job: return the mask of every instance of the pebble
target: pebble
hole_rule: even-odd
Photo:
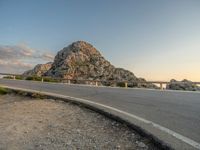
[[[136,143],[139,147],[144,148],[148,147],[142,142],[136,141]]]

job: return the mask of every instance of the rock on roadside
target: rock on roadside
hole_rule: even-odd
[[[193,91],[200,91],[200,87],[192,83],[193,82],[185,79],[181,81],[176,81],[175,79],[171,79],[169,84],[167,84],[166,89],[174,90],[178,90]]]

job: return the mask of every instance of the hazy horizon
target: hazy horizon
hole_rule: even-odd
[[[83,1],[79,0],[72,1],[56,0],[32,1],[21,0],[17,1],[7,0],[0,0],[0,16],[1,20],[0,29],[0,72],[6,72],[19,73],[32,68],[35,64],[51,61],[57,52],[71,43],[78,40],[83,40],[90,43],[102,53],[104,57],[114,65],[132,71],[138,77],[142,77],[148,80],[169,80],[173,78],[178,80],[187,79],[194,81],[200,81],[200,58],[200,1],[196,0],[189,1],[185,0],[180,1],[176,0],[163,1],[155,0],[149,1],[145,0],[141,1],[131,0],[122,1],[118,0],[114,2],[103,0],[102,1],[88,0]]]

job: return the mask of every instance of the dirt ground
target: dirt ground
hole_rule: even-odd
[[[32,99],[27,97],[22,97],[14,95],[4,95],[0,97],[0,150],[56,150],[72,150],[76,149],[93,150],[102,150],[107,149],[111,150],[115,149],[142,150],[158,150],[149,141],[124,125],[118,123],[99,114],[84,108],[64,102],[51,100]]]

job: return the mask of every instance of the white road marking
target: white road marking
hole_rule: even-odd
[[[190,145],[195,148],[199,149],[200,150],[200,143],[197,142],[178,133],[160,125],[151,121],[145,119],[135,115],[129,113],[110,106],[109,106],[95,102],[90,101],[90,100],[79,98],[64,95],[53,93],[55,94],[53,94],[49,92],[43,92],[35,90],[26,89],[22,88],[12,87],[1,85],[3,87],[13,89],[25,91],[30,92],[35,92],[48,95],[53,96],[64,98],[71,100],[77,101],[78,102],[82,102],[88,104],[92,104],[100,106],[117,112],[128,116],[138,120],[142,122],[153,126],[153,127],[158,129],[168,134],[173,136],[182,141]]]

